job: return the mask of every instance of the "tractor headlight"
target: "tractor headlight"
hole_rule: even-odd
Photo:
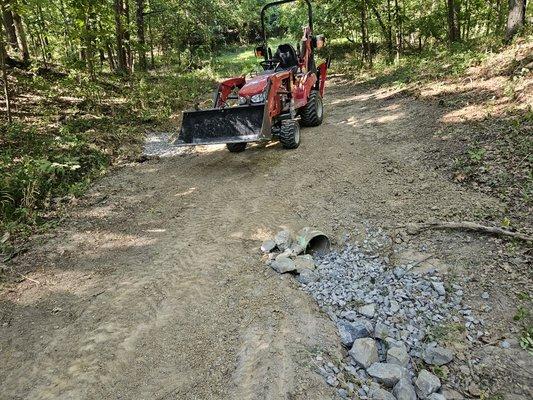
[[[251,102],[254,103],[262,103],[266,101],[266,94],[265,92],[261,92],[263,93],[257,94],[251,97]]]
[[[248,100],[246,97],[240,96],[239,95],[238,101],[239,105],[243,105],[247,104]]]

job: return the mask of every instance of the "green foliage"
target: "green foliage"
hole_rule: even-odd
[[[517,311],[513,317],[513,319],[515,322],[519,322],[523,321],[528,318],[529,314],[529,311],[522,307],[518,307]]]
[[[3,225],[8,222],[25,223],[38,223],[39,215],[38,210],[46,208],[54,197],[71,193],[78,190],[80,182],[87,182],[105,168],[110,162],[110,157],[94,146],[81,134],[73,132],[54,137],[40,134],[30,126],[19,124],[3,127],[5,134],[2,138],[0,157],[0,221],[0,229],[5,228]]]
[[[469,150],[468,151],[468,155],[470,159],[473,163],[480,163],[483,159],[486,153],[486,150],[482,148],[473,148]]]
[[[519,343],[521,347],[522,348],[526,351],[533,355],[533,327],[529,327],[529,328],[524,330],[520,338]]]

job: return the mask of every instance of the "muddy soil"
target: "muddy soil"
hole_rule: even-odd
[[[458,187],[431,166],[431,155],[424,151],[443,117],[434,105],[405,97],[401,93],[349,84],[337,78],[331,82],[325,101],[327,116],[322,127],[305,129],[300,149],[285,152],[280,145],[254,146],[240,154],[231,154],[222,147],[199,148],[180,155],[119,167],[97,184],[69,213],[69,218],[50,234],[35,239],[30,251],[14,260],[12,268],[26,278],[7,287],[0,296],[0,399],[335,399],[336,394],[315,371],[315,355],[326,355],[332,359],[343,357],[335,327],[290,277],[280,277],[262,263],[258,245],[281,228],[319,227],[339,242],[345,234],[353,234],[365,223],[384,227],[432,219],[474,219],[477,211],[502,207],[496,199]],[[435,256],[430,262],[459,277],[493,261],[499,244],[488,237],[451,232],[440,232],[396,239],[398,258],[419,256],[420,245]],[[511,365],[501,373],[512,378],[523,395],[530,388],[524,368]],[[494,317],[505,331],[514,306],[510,300]]]

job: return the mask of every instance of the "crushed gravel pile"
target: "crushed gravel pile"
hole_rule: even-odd
[[[170,134],[166,133],[155,133],[147,135],[143,151],[143,156],[154,157],[169,157],[183,154],[190,150],[186,147],[180,146],[176,146],[173,139]]]
[[[412,266],[407,265],[391,269],[382,258],[362,252],[357,246],[347,245],[341,252],[334,251],[315,260],[316,268],[312,280],[302,286],[339,323],[363,318],[374,325],[374,336],[381,339],[391,337],[402,341],[408,346],[410,355],[420,357],[423,350],[423,342],[432,326],[449,320],[452,312],[460,309],[462,294],[461,288],[457,286],[448,295],[442,280],[433,269],[422,274],[414,271]]]
[[[360,245],[347,244],[339,251],[320,252],[312,256],[305,254],[305,243],[287,231],[282,231],[272,240],[264,242],[261,249],[268,257],[267,265],[279,273],[292,273],[305,291],[311,295],[337,326],[341,342],[348,352],[340,366],[317,357],[318,373],[322,375],[328,384],[336,388],[342,398],[414,400],[419,399],[441,400],[445,398],[441,392],[441,379],[427,369],[445,366],[453,361],[455,353],[432,340],[432,332],[439,327],[451,323],[464,327],[470,339],[482,335],[483,322],[474,318],[471,310],[462,305],[463,291],[460,285],[447,286],[435,269],[419,271],[415,262],[392,267],[387,258],[375,255],[385,237],[378,235],[367,240]]]

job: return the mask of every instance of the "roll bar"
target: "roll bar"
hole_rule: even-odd
[[[263,43],[266,50],[267,46],[267,41],[265,25],[265,15],[267,10],[274,7],[282,4],[299,1],[297,0],[278,0],[267,4],[262,8],[261,13],[261,23]],[[307,5],[308,12],[309,26],[312,32],[313,30],[313,23],[312,6],[310,0],[304,0]]]

